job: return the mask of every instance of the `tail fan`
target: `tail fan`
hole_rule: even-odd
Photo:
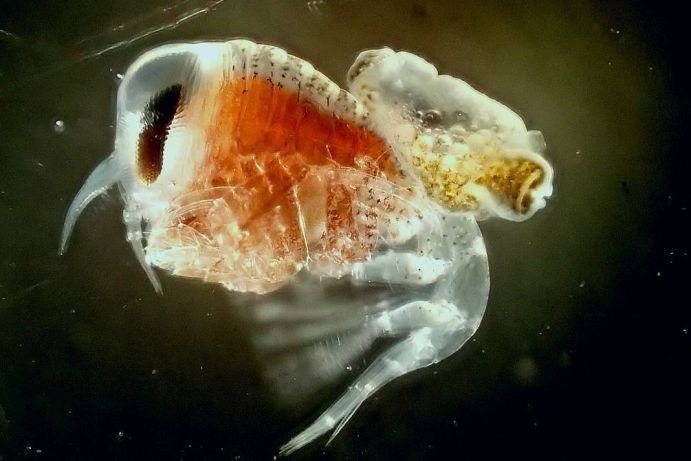
[[[412,295],[393,292],[389,286],[369,287],[353,292],[352,285],[344,281],[324,280],[320,283],[317,277],[299,273],[298,281],[257,303],[251,303],[242,312],[253,327],[251,335],[255,350],[264,368],[264,375],[281,404],[296,405],[347,375],[351,375],[361,368],[364,359],[384,332],[377,320],[377,314],[383,312],[393,303],[398,303]]]

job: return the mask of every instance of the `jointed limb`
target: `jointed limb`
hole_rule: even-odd
[[[394,283],[404,283],[411,269],[439,258],[441,264],[447,264],[446,270],[433,267],[431,279],[437,280],[430,300],[421,299],[393,305],[388,309],[373,314],[370,318],[382,336],[400,337],[399,342],[380,354],[368,368],[349,386],[347,391],[313,423],[281,448],[281,454],[288,455],[326,432],[333,430],[331,439],[337,434],[362,403],[371,395],[391,380],[417,369],[436,363],[457,351],[475,332],[484,313],[489,287],[489,281],[487,261],[479,230],[473,219],[460,216],[447,216],[438,234],[424,240],[423,254],[419,259],[410,253],[392,252],[380,256],[358,267],[354,274],[356,279],[390,281]],[[446,255],[448,259],[444,261],[441,255]],[[391,265],[398,262],[398,268]],[[412,286],[416,281],[408,281]]]

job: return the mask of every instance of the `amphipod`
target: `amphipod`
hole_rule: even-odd
[[[369,330],[395,339],[321,416],[280,449],[287,455],[332,430],[332,439],[366,399],[392,379],[437,362],[456,352],[478,328],[488,299],[489,277],[486,251],[476,220],[495,216],[518,222],[532,216],[552,193],[552,169],[542,156],[545,144],[539,131],[528,131],[519,115],[458,79],[442,75],[429,63],[415,55],[386,48],[361,52],[347,75],[349,92],[340,88],[308,63],[277,48],[237,39],[233,41],[166,45],[145,53],[131,65],[122,81],[117,98],[117,126],[114,151],[92,172],[68,209],[60,250],[64,252],[74,225],[87,204],[116,183],[122,193],[127,240],[156,291],[162,291],[154,266],[173,274],[221,284],[229,290],[265,294],[288,284],[299,272],[315,279],[344,278],[354,284],[383,284],[410,293],[379,304],[367,317]]]

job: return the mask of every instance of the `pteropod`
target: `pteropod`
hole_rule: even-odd
[[[390,347],[381,352],[328,409],[280,449],[287,455],[331,430],[333,438],[367,398],[393,379],[446,358],[458,350],[477,330],[485,310],[489,288],[489,272],[484,242],[476,221],[494,216],[514,221],[527,219],[543,206],[552,192],[553,169],[543,156],[545,145],[541,132],[528,130],[518,114],[456,78],[438,74],[434,66],[416,55],[386,48],[361,52],[348,72],[346,91],[306,62],[278,48],[242,40],[164,45],[141,55],[126,72],[118,92],[116,137],[113,153],[94,169],[68,209],[62,236],[62,253],[79,215],[89,202],[117,183],[122,194],[127,238],[138,260],[157,292],[162,290],[155,267],[176,275],[220,284],[232,291],[267,295],[304,276],[316,283],[342,278],[355,291],[369,285],[390,286],[392,295],[374,304],[363,319],[374,336],[390,338]]]

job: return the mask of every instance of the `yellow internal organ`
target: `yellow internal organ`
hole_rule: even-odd
[[[482,153],[470,152],[461,154],[439,153],[428,153],[413,153],[412,161],[430,197],[451,211],[472,211],[477,209],[479,204],[475,192],[477,186],[482,186],[506,202],[518,213],[525,213],[530,207],[532,198],[529,192],[540,184],[544,175],[540,166],[523,158],[508,158]]]

